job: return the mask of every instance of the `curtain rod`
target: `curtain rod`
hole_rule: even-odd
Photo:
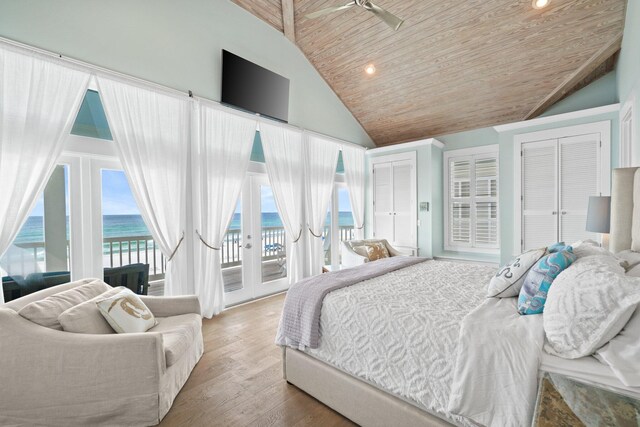
[[[250,113],[229,107],[217,101],[202,97],[195,96],[191,90],[182,91],[164,85],[140,78],[116,71],[73,58],[67,56],[6,38],[0,36],[0,43],[4,44],[48,57],[99,73],[137,84],[150,87],[176,95],[190,98],[210,104],[229,113],[249,118],[256,119],[257,121],[264,120],[303,132],[308,132],[337,142],[341,144],[349,144],[367,151],[368,148],[352,142],[346,141],[327,135],[307,130],[303,128],[276,120],[258,113]]]

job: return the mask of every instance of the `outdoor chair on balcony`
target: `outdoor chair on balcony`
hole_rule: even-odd
[[[67,271],[59,271],[57,272],[31,273],[25,277],[19,275],[11,276],[6,276],[2,278],[2,286],[4,294],[4,300],[7,302],[38,291],[44,289],[61,284],[70,282],[70,273]]]
[[[70,282],[71,278],[69,271],[59,271],[57,272],[31,273],[25,277],[18,275],[6,276],[2,278],[2,288],[4,296],[4,301],[8,302],[44,289]],[[128,288],[137,294],[142,295],[148,295],[149,279],[149,264],[138,263],[119,267],[104,269],[104,281],[113,287],[123,286]]]
[[[128,288],[139,295],[148,295],[149,279],[149,264],[138,263],[117,267],[104,269],[104,282],[113,287],[123,286]]]

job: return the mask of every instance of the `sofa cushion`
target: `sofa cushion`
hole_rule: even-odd
[[[68,309],[59,316],[58,320],[65,332],[92,334],[107,334],[116,333],[113,329],[102,315],[97,305],[98,301],[105,299],[117,294],[126,288],[118,287],[109,290],[89,300]]]
[[[52,295],[41,300],[35,301],[25,306],[19,310],[18,314],[34,323],[53,329],[62,330],[62,327],[57,318],[65,311],[70,308],[95,297],[111,289],[111,287],[99,279],[96,279],[90,282],[56,294]]]
[[[96,303],[99,310],[111,327],[118,333],[136,333],[145,332],[157,324],[153,314],[134,292],[127,288],[123,288],[120,292],[115,295],[100,299]]]
[[[157,332],[162,334],[166,361],[166,366],[169,367],[176,363],[186,352],[200,332],[202,327],[202,319],[200,315],[193,313],[163,318],[157,318],[158,324],[147,332]]]

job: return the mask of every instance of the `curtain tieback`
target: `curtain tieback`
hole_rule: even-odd
[[[184,232],[182,232],[182,235],[178,243],[168,259],[167,258],[167,262],[170,262],[174,257],[182,243],[184,239]]]
[[[302,236],[303,228],[301,228],[299,233],[297,237],[298,238],[296,238],[291,242],[293,243],[297,243],[299,241]]]
[[[219,247],[217,248],[207,243],[197,229],[196,228],[195,232],[198,236],[200,240],[204,245],[210,249],[218,251],[222,249]]]
[[[356,227],[354,226],[355,229],[360,230],[364,228],[364,225],[360,227]]]
[[[322,233],[319,233],[317,236],[314,232],[311,227],[309,227],[309,231],[311,234],[312,235],[317,238],[322,238]]]

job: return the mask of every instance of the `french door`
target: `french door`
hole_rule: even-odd
[[[229,306],[283,291],[288,288],[287,269],[287,257],[288,247],[286,234],[276,206],[272,190],[266,175],[249,173],[246,179],[231,222],[220,252],[225,290],[225,305]]]

